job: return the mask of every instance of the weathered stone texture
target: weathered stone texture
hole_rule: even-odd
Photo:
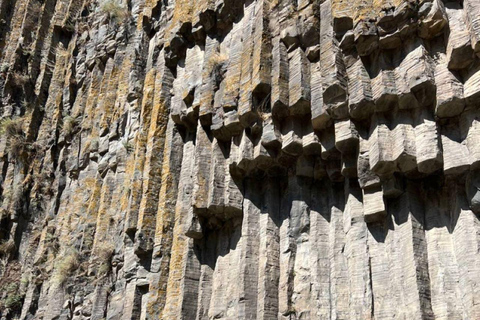
[[[251,0],[95,0],[0,0],[0,318],[5,319],[108,319],[480,319],[480,50],[480,2],[476,0]]]

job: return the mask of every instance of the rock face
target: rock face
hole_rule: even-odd
[[[120,2],[116,0],[0,0],[0,185],[0,314],[3,319],[386,319],[480,319],[480,156],[480,2],[476,0],[135,0]]]

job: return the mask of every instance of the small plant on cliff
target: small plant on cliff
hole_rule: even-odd
[[[28,75],[27,74],[23,74],[17,71],[11,74],[11,80],[12,84],[16,87],[21,87],[25,86],[26,83],[29,82],[30,79]]]
[[[217,80],[217,82],[221,82],[224,76],[223,74],[225,71],[224,64],[228,61],[228,57],[225,53],[221,53],[215,52],[210,57],[208,61],[208,63],[211,68],[213,74]]]
[[[6,288],[7,294],[7,296],[5,300],[5,307],[8,308],[12,308],[20,304],[23,295],[17,294],[18,288],[18,284],[11,284]]]
[[[22,49],[22,54],[27,57],[29,58],[33,56],[34,52],[33,48],[31,47],[27,47]]]
[[[20,293],[19,286],[17,283],[11,283],[4,288],[2,288],[6,294],[0,303],[2,307],[9,311],[17,309],[21,307],[24,295]]]
[[[25,98],[20,101],[20,105],[23,109],[24,110],[29,110],[29,111],[33,109],[34,108],[34,104],[27,101],[27,98],[26,100]]]
[[[76,23],[77,22],[73,21],[71,19],[66,22],[65,21],[64,27],[67,32],[69,32],[73,33],[75,31]]]
[[[23,133],[23,120],[20,118],[11,119],[7,118],[8,119],[3,119],[0,123],[0,135],[4,135],[8,138]]]
[[[77,124],[77,122],[75,118],[71,116],[66,116],[63,120],[63,124],[62,128],[65,135],[71,135],[74,131],[75,128]]]
[[[265,121],[266,120],[270,117],[271,117],[271,109],[270,105],[271,93],[268,93],[268,94],[262,97],[257,98],[256,105],[257,103],[256,110],[257,111],[259,118],[260,118]]]
[[[57,254],[59,249],[59,243],[58,239],[54,234],[54,230],[49,228],[45,236],[44,242],[45,248],[49,253],[53,254]]]
[[[22,287],[21,282],[21,266],[18,262],[12,261],[6,266],[4,275],[0,279],[0,313],[8,319],[13,319],[12,315],[18,314],[20,313],[25,294],[25,287]]]
[[[60,255],[60,259],[56,263],[55,269],[54,271],[53,280],[57,285],[61,285],[65,283],[67,279],[76,268],[78,267],[79,263],[78,252],[72,248],[71,250],[67,250],[64,254]]]
[[[106,275],[110,271],[111,267],[111,260],[114,252],[114,248],[113,244],[109,243],[103,243],[98,246],[97,251],[98,262],[99,266],[98,269],[98,273],[97,273],[99,277]]]
[[[10,67],[10,64],[9,64],[5,62],[1,64],[0,68],[0,72],[3,73],[7,73]]]
[[[103,13],[108,15],[110,20],[116,23],[118,23],[125,19],[127,16],[128,12],[126,8],[123,4],[121,4],[120,0],[103,0],[101,3],[100,7],[100,11]]]
[[[132,143],[127,140],[123,140],[122,143],[122,144],[126,150],[128,154],[129,154],[134,151],[135,148],[134,147]]]
[[[44,170],[44,171],[31,175],[31,183],[33,183],[33,185],[31,191],[32,194],[47,195],[51,195],[53,191],[51,183],[51,179],[52,173],[48,170]]]
[[[56,52],[57,56],[65,58],[67,58],[69,54],[68,50],[63,45],[59,45],[56,49]]]
[[[4,240],[4,241],[0,243],[0,255],[4,255],[5,256],[10,254],[11,253],[15,250],[15,244],[12,238],[9,240]]]
[[[29,148],[30,144],[26,140],[26,136],[23,130],[23,118],[16,118],[14,119],[5,119],[0,122],[0,135],[6,139],[8,149],[13,156],[17,157]]]
[[[216,67],[216,66],[224,64],[228,59],[228,58],[227,54],[215,52],[217,53],[212,54],[209,60],[211,66]]]

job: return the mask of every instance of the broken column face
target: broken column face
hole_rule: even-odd
[[[0,261],[0,319],[193,319],[480,319],[480,2],[476,0],[208,0],[140,1],[100,0],[96,2],[4,0],[0,5]]]

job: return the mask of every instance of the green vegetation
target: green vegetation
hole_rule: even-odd
[[[70,116],[66,116],[63,120],[63,124],[62,128],[65,135],[71,135],[74,131],[77,125],[77,121],[74,117]]]
[[[59,256],[59,260],[56,263],[54,273],[52,278],[53,282],[57,284],[57,285],[61,285],[65,283],[67,279],[78,266],[79,264],[79,256],[77,250],[71,249],[64,253]]]
[[[14,86],[17,87],[23,87],[30,79],[28,75],[27,74],[23,74],[19,72],[16,71],[11,74],[11,80]]]
[[[14,119],[5,119],[0,122],[0,135],[5,137],[7,142],[7,147],[10,152],[14,157],[18,157],[25,151],[29,149],[30,145],[26,140],[26,136],[23,127],[23,118],[16,118]]]
[[[10,283],[4,288],[2,288],[6,294],[4,298],[0,302],[0,306],[2,306],[5,308],[10,310],[19,308],[22,304],[23,298],[23,294],[20,293],[19,286],[17,283]]]
[[[3,316],[8,315],[19,314],[22,306],[25,294],[26,283],[22,282],[21,275],[21,267],[19,263],[15,262],[10,263],[6,264],[2,272],[2,276],[0,279],[0,312]],[[9,319],[12,317],[6,317]]]
[[[3,63],[2,63],[0,67],[0,71],[1,73],[5,73],[8,72],[8,71],[10,67],[11,66],[7,63],[5,62]]]
[[[11,119],[7,118],[9,119],[3,119],[0,123],[0,133],[1,135],[5,135],[8,137],[12,137],[23,133],[23,127],[22,129],[23,123],[23,119],[19,118]]]
[[[4,240],[4,241],[0,243],[0,255],[7,255],[11,253],[15,250],[15,244],[12,238],[9,240]]]
[[[99,264],[98,271],[98,276],[100,277],[105,275],[108,274],[111,268],[111,260],[114,252],[114,248],[113,244],[109,243],[103,243],[98,246],[97,250],[98,264]]]
[[[103,0],[101,3],[100,7],[100,11],[103,13],[108,15],[110,20],[116,23],[118,23],[126,19],[128,15],[128,11],[126,7],[119,1],[121,0]]]
[[[222,53],[216,53],[212,54],[209,60],[209,64],[213,67],[215,68],[216,67],[222,65],[228,60],[228,56],[226,54]]]
[[[135,149],[133,145],[128,141],[123,140],[122,143],[127,152],[127,154],[129,154],[135,150],[133,149]]]
[[[265,121],[266,120],[271,117],[271,109],[270,105],[271,93],[268,93],[268,94],[264,96],[261,100],[262,101],[256,101],[257,104],[255,109],[257,113],[259,118]]]

